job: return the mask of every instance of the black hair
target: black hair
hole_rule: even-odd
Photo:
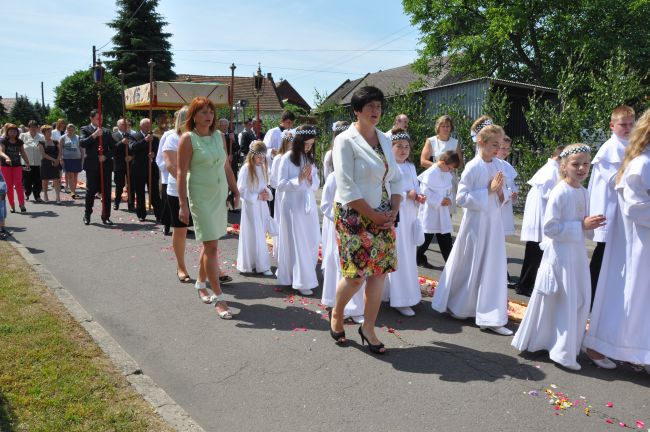
[[[314,154],[316,145],[313,145],[308,153],[305,152],[305,141],[316,138],[316,128],[312,125],[306,124],[304,125],[300,125],[296,130],[296,134],[294,135],[290,157],[291,162],[296,166],[300,166],[302,154],[310,164],[314,164],[315,158]],[[314,134],[301,134],[300,131],[313,131]]]
[[[281,120],[282,122],[286,120],[288,120],[295,121],[296,117],[294,113],[290,111],[286,110],[282,113]]]
[[[381,103],[383,109],[384,101],[384,97],[383,93],[379,88],[372,86],[365,86],[356,91],[352,96],[351,101],[351,106],[354,112],[361,112],[365,105],[371,102],[377,101]]]
[[[89,117],[91,118],[95,117],[98,114],[98,110],[96,109],[94,109],[90,111]]]

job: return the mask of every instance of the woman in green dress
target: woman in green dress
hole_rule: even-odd
[[[200,259],[199,275],[195,286],[199,291],[206,288],[205,280],[208,279],[215,294],[216,310],[221,319],[231,319],[232,315],[221,291],[218,275],[218,239],[226,234],[227,220],[226,201],[229,187],[234,194],[236,208],[239,202],[239,194],[234,174],[228,161],[223,137],[220,131],[215,131],[215,117],[213,104],[208,98],[196,97],[189,106],[185,133],[181,136],[178,149],[177,184],[180,205],[179,220],[187,225],[191,212],[196,238],[203,243]]]

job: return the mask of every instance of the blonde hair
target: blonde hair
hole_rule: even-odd
[[[282,138],[281,144],[276,155],[276,157],[285,153],[291,150],[292,148],[293,138],[293,134],[292,134],[288,131],[283,139]]]
[[[626,147],[624,159],[616,177],[616,183],[619,183],[630,161],[639,156],[645,151],[650,141],[650,109],[647,109],[642,115],[636,123],[631,133],[631,134],[628,146]]]
[[[249,172],[248,183],[250,187],[256,187],[259,181],[257,175],[256,169],[256,165],[254,159],[255,153],[260,153],[264,154],[262,169],[264,176],[265,184],[268,184],[268,171],[266,154],[267,148],[263,141],[257,140],[251,143],[245,162],[247,164]]]
[[[439,134],[439,130],[440,126],[444,123],[449,123],[449,124],[451,128],[450,133],[453,133],[454,129],[454,125],[453,120],[449,115],[443,115],[439,117],[438,117],[435,123],[435,130],[436,134]]]
[[[613,122],[619,119],[627,117],[633,117],[635,116],[635,112],[633,108],[629,106],[623,105],[622,105],[613,109],[610,121]]]
[[[493,125],[488,125],[482,128],[479,132],[476,137],[478,141],[485,143],[489,140],[495,138],[501,138],[505,133],[501,126],[492,124]]]
[[[179,137],[185,131],[185,127],[189,110],[189,106],[185,105],[178,110],[174,113],[175,119],[174,128],[176,132]]]
[[[567,178],[565,169],[569,158],[574,155],[582,153],[589,154],[591,157],[591,152],[587,153],[581,151],[576,153],[572,153],[566,156],[560,158],[559,165],[560,163],[560,178],[563,179]],[[561,153],[568,152],[572,150],[584,147],[588,148],[590,147],[583,143],[574,143],[566,146],[562,149]]]

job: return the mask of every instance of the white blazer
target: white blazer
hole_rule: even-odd
[[[337,136],[333,145],[332,156],[337,186],[335,201],[344,205],[363,198],[372,208],[378,208],[381,202],[382,192],[382,182],[386,173],[385,187],[392,194],[401,194],[403,189],[400,180],[400,172],[393,155],[391,140],[384,135],[380,130],[376,129],[376,133],[388,164],[387,174],[383,160],[361,135],[353,125]]]

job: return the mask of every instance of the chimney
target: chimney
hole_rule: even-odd
[[[267,78],[269,81],[273,81],[272,75],[271,73],[267,73]]]

